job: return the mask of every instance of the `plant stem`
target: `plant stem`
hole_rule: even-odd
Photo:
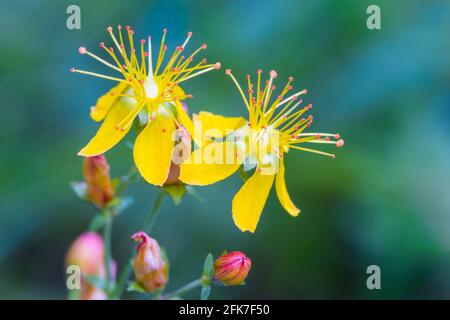
[[[120,276],[119,281],[112,295],[113,299],[119,299],[133,270],[131,261],[132,261],[135,255],[134,249],[129,255],[126,261],[125,269],[123,271]],[[156,216],[157,216],[158,210],[161,205],[165,195],[164,191],[160,190],[159,191],[154,202],[151,210],[145,221],[142,230],[147,233],[150,233],[154,224]]]
[[[162,296],[162,299],[164,299],[168,300],[178,296],[180,296],[204,284],[202,279],[198,279],[189,283],[173,292]]]
[[[108,212],[108,216],[103,229],[103,237],[105,252],[105,256],[104,254],[105,259],[106,279],[106,290],[107,294],[109,294],[111,287],[111,279],[112,281],[111,272],[111,243],[112,225],[113,219],[110,213],[111,212]]]
[[[144,223],[143,227],[143,231],[147,233],[150,233],[153,227],[158,210],[161,205],[165,195],[165,191],[160,190],[159,191],[154,202],[151,210]]]

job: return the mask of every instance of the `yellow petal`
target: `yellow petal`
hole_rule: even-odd
[[[111,109],[108,113],[104,121],[95,135],[83,149],[79,151],[78,155],[89,157],[105,153],[107,151],[115,145],[127,134],[131,127],[130,125],[126,130],[117,129],[117,125],[132,111],[136,104],[136,101],[131,99],[126,98],[118,101]]]
[[[188,114],[187,114],[180,101],[176,100],[175,99],[175,103],[177,114],[177,118],[178,120],[189,133],[191,136],[193,135],[194,127],[193,123]]]
[[[229,143],[213,142],[204,148],[200,148],[194,151],[189,158],[185,162],[181,164],[180,180],[187,184],[200,186],[212,184],[222,180],[232,175],[241,165],[236,159],[235,151]]]
[[[237,227],[242,231],[247,231],[254,232],[267,199],[274,180],[274,175],[264,175],[260,174],[258,168],[253,175],[253,176],[248,179],[235,196],[232,202],[232,211],[233,219]]]
[[[142,177],[149,183],[158,186],[162,186],[166,180],[168,176],[171,164],[172,154],[174,147],[174,141],[173,137],[175,130],[175,124],[172,118],[162,115],[157,115],[154,119],[148,122],[146,126],[136,139],[133,151],[135,163]]]
[[[288,193],[285,180],[285,169],[283,161],[281,159],[279,167],[279,170],[276,176],[276,192],[279,200],[284,209],[291,215],[295,217],[296,215],[297,217],[300,212],[300,211],[295,205],[292,201]]]
[[[198,114],[194,114],[193,118],[194,122],[199,121],[202,123],[202,129],[206,136],[215,138],[227,136],[230,132],[242,127],[247,123],[245,119],[241,117],[226,117],[221,115],[217,115],[209,112],[203,112],[203,111]]]
[[[126,82],[120,82],[120,83],[107,92],[107,93],[99,98],[95,106],[91,108],[90,116],[93,120],[98,122],[104,119],[107,113],[111,108],[115,104],[119,98],[119,95],[125,91],[128,86]]]

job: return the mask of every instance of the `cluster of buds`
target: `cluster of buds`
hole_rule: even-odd
[[[82,277],[81,282],[81,289],[79,298],[82,300],[102,300],[107,298],[106,294],[103,290],[92,285],[84,279],[88,276],[94,276],[103,279],[106,277],[106,271],[104,255],[104,244],[101,236],[94,232],[86,232],[78,236],[69,249],[66,258],[66,266],[76,265],[80,268]],[[110,267],[111,275],[114,279],[115,275],[116,266],[113,260]]]
[[[220,281],[224,284],[229,286],[242,285],[245,281],[251,268],[252,263],[250,258],[249,258],[243,253],[239,251],[234,251],[229,253],[225,253],[215,260],[214,265],[214,280]]]

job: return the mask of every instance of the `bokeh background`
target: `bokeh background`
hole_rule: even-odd
[[[172,264],[170,290],[198,277],[207,252],[219,255],[224,249],[245,251],[253,261],[253,268],[245,287],[213,288],[212,299],[270,298],[280,299],[326,298],[450,298],[450,91],[450,1],[335,1],[329,0],[287,1],[1,1],[0,8],[0,142],[0,299],[64,299],[66,295],[64,265],[65,252],[73,239],[86,228],[96,211],[76,197],[69,186],[70,181],[81,180],[81,158],[75,154],[95,132],[97,125],[89,119],[89,108],[112,83],[67,72],[72,65],[89,70],[102,70],[98,63],[77,53],[79,45],[97,50],[98,43],[109,39],[105,29],[108,25],[129,24],[135,28],[137,35],[159,37],[164,26],[169,29],[168,44],[172,48],[183,40],[187,30],[195,33],[190,49],[208,43],[208,61],[222,61],[223,71],[210,73],[189,83],[187,89],[195,95],[189,106],[193,113],[205,109],[231,116],[246,114],[234,85],[223,73],[224,68],[232,68],[240,79],[259,68],[278,70],[279,81],[293,75],[297,89],[308,88],[307,103],[313,103],[314,124],[312,130],[342,133],[346,143],[335,160],[301,152],[290,152],[287,158],[287,183],[292,197],[302,210],[302,215],[294,219],[284,212],[272,192],[255,234],[241,233],[231,220],[231,199],[241,184],[238,174],[224,182],[197,190],[205,202],[187,196],[179,207],[165,200],[152,235],[168,252]],[[116,220],[113,233],[113,255],[121,268],[133,244],[129,236],[139,229],[157,193],[156,188],[140,183],[131,186],[126,193],[136,198],[134,204]],[[132,163],[131,153],[125,142],[106,154],[115,177],[125,174]],[[382,10],[382,30],[366,29],[368,4],[379,4]],[[382,290],[366,289],[366,267],[372,264],[380,265]],[[66,9],[72,3],[81,7],[81,30],[67,30]],[[199,292],[195,292],[187,297],[198,298]]]

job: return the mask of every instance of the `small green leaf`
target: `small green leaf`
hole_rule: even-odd
[[[209,253],[206,258],[204,264],[202,276],[203,275],[206,279],[211,280],[213,275],[214,267],[213,263],[214,263],[212,254],[210,253]]]
[[[127,209],[133,204],[134,200],[132,197],[122,197],[118,198],[118,203],[116,204],[115,211],[116,215],[118,215],[120,214]]]
[[[162,188],[171,198],[173,201],[175,205],[179,205],[181,202],[186,192],[186,186],[183,184],[173,184],[175,185],[171,185],[163,186]]]
[[[83,181],[80,182],[76,181],[70,183],[72,189],[79,198],[83,200],[86,200],[87,186],[87,184]]]
[[[197,191],[193,186],[187,185],[185,187],[188,194],[196,199],[201,203],[205,202],[204,201],[203,198],[199,195]]]
[[[120,178],[114,178],[111,180],[111,184],[114,190],[116,190],[116,189],[120,184],[122,179]]]
[[[94,216],[90,222],[88,228],[88,230],[92,232],[97,231],[102,228],[105,224],[107,220],[107,218],[106,216],[101,214],[98,214]]]
[[[211,292],[211,286],[209,285],[204,285],[202,288],[200,298],[202,300],[208,300],[209,296]]]
[[[95,287],[100,289],[104,289],[105,285],[106,284],[104,279],[100,277],[92,275],[87,275],[86,277],[85,275],[85,280],[89,283],[91,284]]]
[[[127,291],[131,291],[143,293],[147,293],[144,287],[138,283],[134,281],[129,283],[127,287]]]

